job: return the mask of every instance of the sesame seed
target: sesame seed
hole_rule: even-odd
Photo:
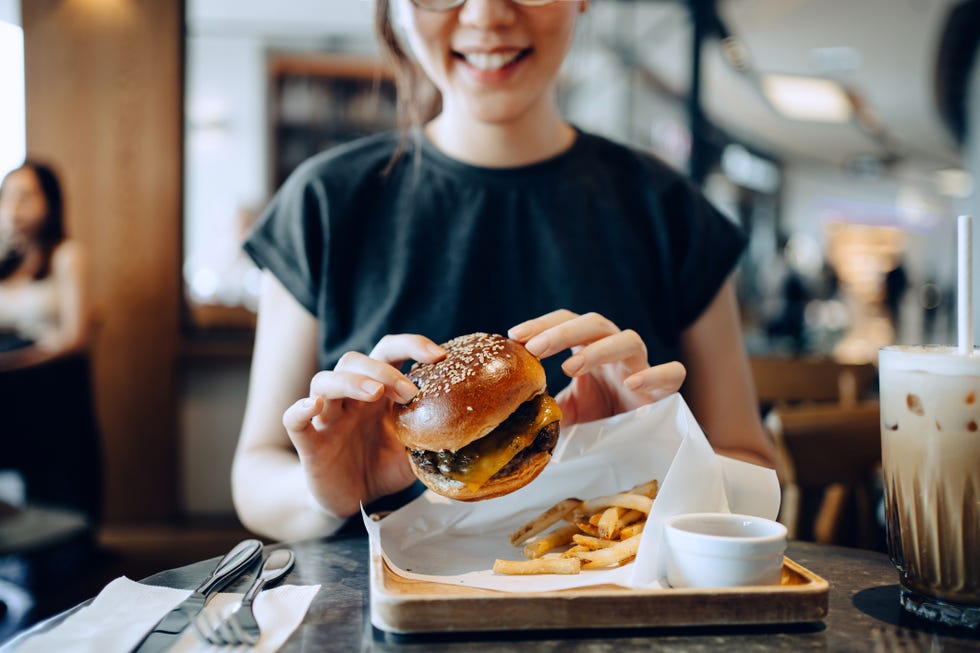
[[[442,392],[449,393],[454,386],[476,375],[475,365],[484,366],[498,357],[506,349],[506,339],[498,334],[476,333],[454,338],[441,346],[447,351],[446,357],[437,363],[416,363],[408,373],[409,378],[420,388],[415,400],[430,396],[439,396]],[[511,358],[511,354],[505,353],[506,358]]]

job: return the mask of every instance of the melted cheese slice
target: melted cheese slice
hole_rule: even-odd
[[[466,484],[471,491],[477,490],[506,465],[521,451],[531,445],[542,429],[551,423],[559,421],[562,415],[560,409],[554,399],[547,395],[541,395],[534,400],[539,403],[534,418],[530,424],[523,421],[498,428],[486,436],[475,441],[457,452],[457,456],[467,462],[458,465],[456,469],[445,473],[449,477]]]

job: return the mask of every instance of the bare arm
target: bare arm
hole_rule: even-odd
[[[682,335],[681,342],[684,362],[688,373],[683,394],[715,450],[727,456],[773,467],[775,458],[773,447],[763,428],[758,411],[758,404],[750,369],[742,343],[738,311],[733,284],[729,279],[705,311]]]
[[[262,292],[246,414],[233,469],[233,496],[241,521],[253,531],[277,539],[300,539],[326,535],[336,530],[347,517],[357,513],[361,504],[408,487],[415,479],[403,445],[393,434],[390,408],[393,401],[407,402],[419,392],[416,387],[396,366],[407,359],[433,363],[446,353],[430,339],[414,334],[385,335],[370,353],[347,351],[332,370],[316,371],[318,322],[270,275],[266,275]]]
[[[341,517],[329,515],[316,505],[297,454],[282,423],[283,414],[297,398],[309,394],[309,381],[316,372],[316,344],[317,322],[274,277],[266,273],[263,280],[245,416],[232,470],[233,497],[237,512],[244,525],[254,532],[277,540],[313,538],[326,535],[336,530],[344,522]]]
[[[91,287],[87,257],[79,242],[65,241],[55,251],[52,258],[52,274],[57,292],[59,319],[58,325],[41,336],[34,345],[0,354],[0,369],[10,370],[40,364],[84,350],[90,344],[92,314]]]

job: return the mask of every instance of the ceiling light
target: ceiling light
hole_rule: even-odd
[[[788,118],[799,120],[822,122],[846,122],[850,119],[853,107],[850,100],[841,85],[828,79],[788,75],[765,75],[762,79],[762,89],[766,98],[775,109]]]

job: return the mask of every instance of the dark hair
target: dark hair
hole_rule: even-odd
[[[10,172],[0,184],[0,194],[12,174],[21,170],[31,170],[37,179],[46,203],[46,212],[36,237],[41,250],[42,257],[41,264],[34,278],[43,279],[50,274],[53,251],[65,238],[63,215],[63,198],[60,184],[57,176],[50,166],[36,161],[27,160],[19,167]],[[0,280],[7,278],[19,267],[23,260],[23,252],[12,250],[0,259]]]
[[[440,94],[421,68],[409,55],[398,38],[392,21],[391,0],[377,0],[374,18],[374,29],[384,58],[391,67],[395,82],[398,126],[401,132],[401,138],[389,166],[397,160],[404,151],[407,137],[411,135],[414,139],[419,139],[422,125],[433,118],[441,111],[442,99]]]

